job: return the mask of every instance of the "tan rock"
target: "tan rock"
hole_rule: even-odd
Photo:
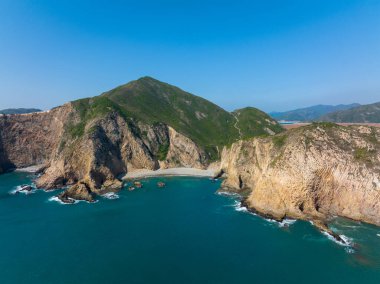
[[[316,124],[293,130],[283,134],[268,138],[259,138],[246,141],[240,141],[232,145],[230,149],[224,148],[222,155],[221,168],[227,176],[223,183],[224,187],[240,192],[244,191],[249,192],[244,203],[252,209],[276,219],[282,219],[286,217],[314,220],[325,220],[332,216],[341,216],[380,225],[380,185],[379,178],[380,168],[379,143],[380,129],[367,127],[343,127],[321,124]]]

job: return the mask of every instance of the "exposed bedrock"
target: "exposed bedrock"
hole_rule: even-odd
[[[82,135],[78,136],[73,135],[70,126],[78,124],[79,114],[68,104],[48,112],[20,115],[4,116],[0,118],[1,133],[0,140],[0,145],[3,149],[0,156],[1,172],[14,167],[25,167],[37,164],[45,164],[45,169],[36,182],[38,188],[51,189],[78,184],[72,189],[66,191],[65,198],[70,197],[77,199],[82,193],[84,200],[91,201],[84,188],[88,188],[89,192],[99,194],[120,189],[121,183],[118,178],[129,170],[138,169],[152,169],[184,166],[186,167],[205,168],[209,163],[206,153],[191,140],[165,124],[161,123],[150,125],[132,120],[126,120],[117,113],[113,112],[92,121],[83,126]]]
[[[333,216],[340,216],[375,224],[380,225],[380,129],[362,126],[354,127],[343,127],[331,124],[320,123],[297,129],[269,138],[258,138],[245,141],[240,141],[223,150],[221,168],[226,174],[226,178],[222,184],[225,189],[240,192],[245,195],[244,203],[251,209],[269,217],[279,220],[287,217],[324,222]]]

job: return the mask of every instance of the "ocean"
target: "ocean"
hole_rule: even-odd
[[[239,198],[216,193],[221,182],[212,183],[206,178],[178,177],[151,178],[142,180],[144,187],[133,191],[123,190],[113,197],[99,197],[96,203],[81,202],[71,205],[62,205],[53,198],[59,191],[46,192],[37,190],[29,194],[14,194],[14,190],[21,184],[30,184],[34,177],[31,173],[13,172],[0,176],[0,283],[177,283],[324,283],[380,283],[380,227],[336,218],[331,225],[334,230],[350,239],[353,246],[342,246],[318,231],[308,222],[291,220],[282,224],[264,219],[248,212],[239,206]],[[161,189],[156,186],[157,181],[165,181],[166,187]]]

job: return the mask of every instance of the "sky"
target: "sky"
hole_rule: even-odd
[[[229,111],[246,106],[254,106],[267,111],[281,111],[318,104],[372,103],[380,100],[380,1],[360,0],[317,0],[207,1],[141,0],[131,1],[101,0],[83,1],[0,0],[0,109],[15,107],[32,107],[48,109],[79,98],[96,96],[117,86],[144,76],[150,76],[212,101]]]

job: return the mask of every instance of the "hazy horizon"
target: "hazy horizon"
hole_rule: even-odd
[[[150,76],[207,99],[230,111],[247,106],[253,106],[268,112],[291,110],[321,104],[335,105],[356,103],[365,104],[380,101],[380,12],[380,1],[345,1],[226,1],[66,1],[62,2],[40,1],[15,1],[5,0],[0,3],[0,59],[0,92],[1,96],[0,109],[11,108],[35,108],[48,109],[79,98],[96,96],[112,88],[143,76]]]

